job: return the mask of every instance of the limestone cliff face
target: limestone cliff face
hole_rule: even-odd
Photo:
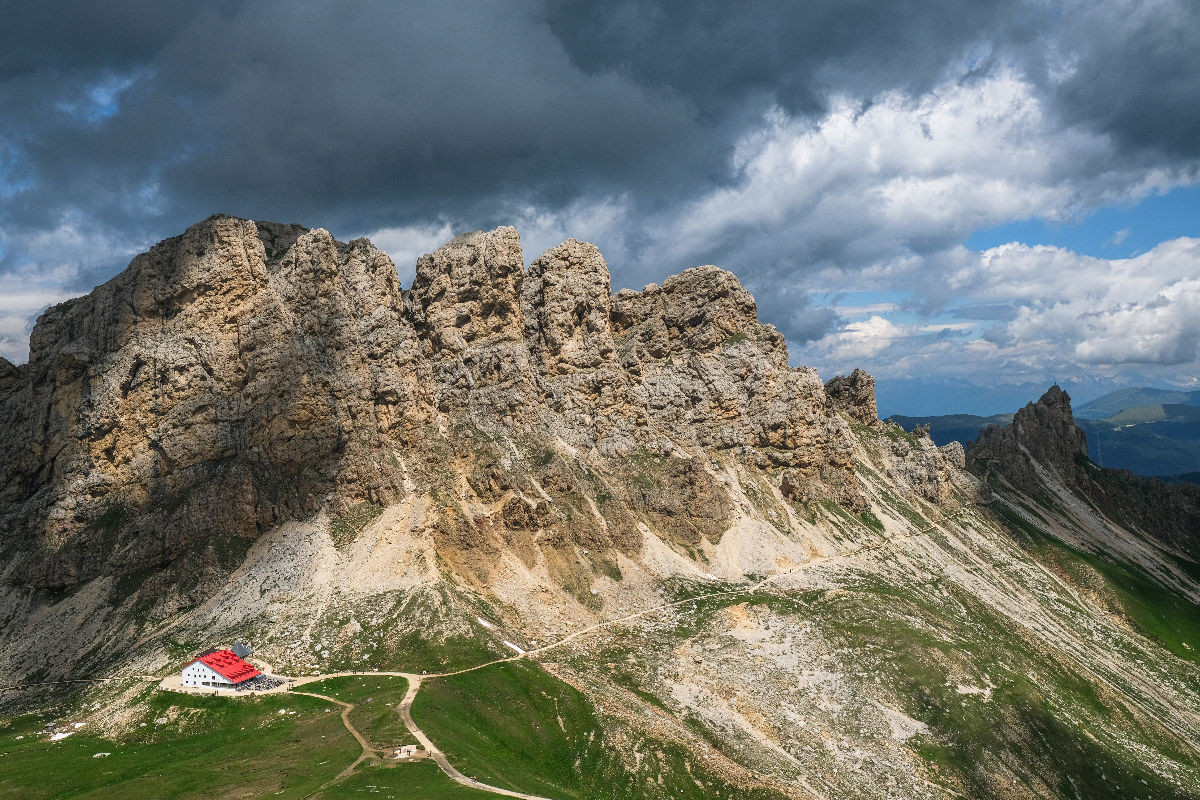
[[[0,492],[5,550],[20,554],[20,567],[33,585],[65,585],[93,575],[161,564],[184,555],[204,531],[246,538],[283,521],[315,513],[334,486],[360,486],[373,496],[394,496],[398,487],[378,466],[382,424],[376,397],[414,393],[400,366],[417,355],[412,325],[402,312],[395,271],[389,259],[364,240],[340,245],[327,232],[220,217],[208,220],[136,257],[127,270],[88,295],[51,308],[38,322],[31,339],[31,359],[9,383],[0,407],[2,488]]]
[[[534,260],[523,285],[522,298],[529,354],[540,378],[540,387],[546,410],[560,419],[565,433],[585,446],[601,446],[609,454],[627,453],[637,447],[631,424],[638,421],[629,417],[630,381],[618,361],[610,319],[610,279],[607,264],[596,246],[571,239]]]
[[[614,296],[612,317],[622,365],[634,383],[634,397],[652,421],[703,447],[738,448],[758,464],[809,468],[828,463],[840,468],[848,465],[849,428],[826,396],[814,369],[789,367],[786,346],[779,331],[758,321],[754,300],[731,273],[709,266],[686,271],[640,293],[625,290]]]
[[[720,535],[730,510],[729,501],[696,459],[721,452],[804,489],[804,497],[831,497],[850,507],[861,506],[849,420],[876,425],[872,380],[859,372],[828,390],[811,369],[790,367],[782,335],[757,320],[755,301],[732,274],[712,266],[692,269],[644,290],[611,295],[607,264],[593,245],[570,240],[538,257],[526,272],[518,234],[512,227],[463,235],[419,261],[413,288],[402,292],[391,260],[365,240],[337,243],[327,231],[215,216],[158,245],[90,294],[53,307],[36,323],[28,365],[0,364],[0,533],[11,579],[32,587],[67,587],[90,578],[170,565],[189,571],[220,570],[221,554],[287,520],[343,512],[361,502],[385,506],[410,493],[477,498],[496,507],[488,519],[457,513],[449,501],[431,535],[486,579],[489,552],[535,547],[530,527],[551,532],[537,547],[588,542],[600,560],[608,550],[636,551],[639,524],[660,525],[689,541]],[[592,469],[618,474],[629,457],[657,466],[653,488],[613,481],[600,494],[614,498],[603,519],[560,510],[596,494]],[[566,447],[583,460],[572,466],[534,456]]]

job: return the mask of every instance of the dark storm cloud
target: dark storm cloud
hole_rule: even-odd
[[[1193,37],[1198,7],[1184,2],[1047,4],[1033,0],[830,0],[744,4],[663,2],[594,3],[524,0],[487,3],[393,2],[316,3],[293,0],[227,0],[204,3],[122,2],[42,2],[7,8],[0,38],[0,274],[30,258],[30,241],[56,233],[134,243],[167,236],[215,211],[323,225],[342,236],[440,218],[471,227],[507,222],[521,203],[554,213],[587,198],[624,198],[631,220],[664,219],[706,193],[739,180],[730,152],[776,108],[798,121],[818,119],[840,94],[857,98],[866,114],[879,94],[895,88],[913,97],[949,79],[966,81],[1006,68],[1026,76],[1042,94],[1049,113],[1113,136],[1135,158],[1160,166],[1197,156],[1200,66]],[[798,275],[815,265],[857,269],[894,244],[892,237],[850,232],[840,211],[834,224],[786,225],[759,216],[743,234],[733,224],[704,251],[653,262],[663,273],[704,260],[725,263],[758,287],[798,286]],[[835,320],[801,304],[770,301],[775,320],[801,339],[817,336]],[[948,246],[974,218],[908,236],[906,249],[920,253]],[[95,255],[65,284],[80,289],[124,265]],[[629,225],[630,274],[650,269],[636,242],[661,246],[652,232]]]
[[[1069,61],[1072,74],[1058,89],[1058,99],[1067,117],[1093,123],[1099,129],[1112,134],[1130,150],[1162,153],[1181,158],[1200,157],[1200,47],[1196,41],[1200,25],[1200,3],[1184,1],[1178,2],[1114,3],[1082,4],[1066,20],[1061,39],[1062,56]]]
[[[210,3],[206,6],[149,0],[96,3],[88,0],[58,2],[16,3],[6,5],[0,30],[0,82],[27,73],[50,70],[62,75],[73,70],[98,67],[115,68],[148,61],[197,15],[205,13],[233,13],[240,2]]]
[[[781,280],[756,278],[745,286],[756,299],[759,316],[773,323],[784,335],[790,347],[797,348],[819,339],[834,330],[843,320],[834,308],[815,306],[808,293]]]
[[[813,112],[823,109],[829,90],[849,90],[868,96],[889,87],[920,91],[945,73],[948,61],[971,57],[970,47],[995,40],[1025,42],[1035,30],[1036,15],[1010,0],[978,0],[967,4],[956,0],[825,0],[767,0],[750,4],[672,0],[605,4],[567,1],[552,3],[551,24],[580,62],[591,69],[616,68],[648,84],[664,84],[692,99],[706,117],[717,120],[751,100],[766,97],[790,112]]]
[[[30,224],[55,219],[66,207],[80,207],[116,225],[160,212],[181,222],[221,209],[254,216],[271,215],[317,223],[369,226],[397,215],[459,210],[491,192],[536,192],[566,196],[583,184],[636,183],[654,169],[648,159],[667,148],[685,148],[695,133],[689,101],[670,92],[634,84],[612,73],[580,71],[540,17],[536,4],[478,4],[470,13],[452,14],[441,3],[309,4],[268,0],[180,14],[173,29],[147,22],[121,36],[107,23],[97,37],[110,48],[66,49],[57,62],[48,41],[16,48],[5,61],[3,139],[14,150],[4,180],[28,186],[6,210],[6,222]],[[108,118],[90,120],[68,111],[104,83],[130,83],[114,100],[118,110]],[[60,16],[65,42],[81,39],[94,21],[85,14]],[[43,18],[16,24],[9,37],[50,34]]]
[[[0,134],[6,144],[2,180],[28,188],[5,208],[3,223],[51,226],[66,209],[79,208],[108,225],[172,229],[216,210],[367,230],[386,221],[443,213],[478,219],[495,199],[527,196],[554,205],[587,193],[634,191],[640,203],[671,202],[726,177],[728,146],[767,104],[815,111],[831,87],[870,91],[891,85],[926,84],[967,46],[1003,30],[1006,37],[1020,34],[1010,3],[890,2],[731,4],[551,4],[522,0],[464,6],[432,2],[303,3],[280,0],[212,3],[40,3],[13,10],[0,33]],[[88,95],[124,82],[111,117],[87,108]]]

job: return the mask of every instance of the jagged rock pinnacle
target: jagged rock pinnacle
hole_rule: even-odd
[[[1079,459],[1087,456],[1086,434],[1075,425],[1069,395],[1055,384],[1049,388],[1036,403],[1030,403],[1017,412],[1011,424],[1004,426],[989,426],[967,449],[968,462],[980,465],[981,469],[991,469],[1003,474],[1010,483],[1024,491],[1035,492],[1040,483],[1032,462],[1052,470],[1068,485],[1074,483],[1072,477],[1079,468]]]
[[[825,383],[825,390],[834,406],[858,422],[874,426],[879,424],[875,392],[875,382],[873,377],[861,369],[856,369],[848,376],[837,376]]]

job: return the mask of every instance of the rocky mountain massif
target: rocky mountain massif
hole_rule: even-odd
[[[565,797],[754,796],[763,797],[1200,797],[1200,678],[1195,498],[1095,468],[1057,389],[981,440],[970,454],[877,420],[873,380],[861,370],[823,385],[813,369],[790,367],[782,335],[758,321],[754,301],[732,274],[709,265],[612,296],[607,265],[595,246],[571,240],[526,264],[513,228],[466,234],[419,260],[413,286],[401,289],[391,260],[363,239],[343,245],[324,231],[215,216],[158,245],[93,293],[52,308],[37,322],[27,365],[0,364],[0,669],[27,688],[4,696],[11,709],[75,703],[104,734],[121,742],[145,694],[134,674],[166,675],[194,651],[241,636],[283,675],[376,667],[421,672],[463,667],[562,641],[498,684],[435,683],[445,704],[469,700],[480,716],[440,734],[462,743],[451,755],[485,774],[530,763],[519,733],[488,734],[516,680],[530,699],[572,691],[596,726],[575,740],[562,716],[526,720],[532,737],[577,766],[538,791]],[[114,674],[127,678],[66,696],[49,681]],[[501,762],[483,762],[471,735],[513,744]]]
[[[495,445],[498,437],[529,440],[550,452],[586,451],[602,458],[664,458],[690,447],[730,452],[762,468],[791,469],[796,490],[861,506],[854,484],[849,428],[812,370],[789,368],[782,336],[756,319],[754,301],[731,274],[712,267],[691,270],[641,292],[610,293],[607,265],[594,246],[571,241],[537,258],[526,275],[517,232],[509,228],[462,236],[419,262],[413,288],[401,292],[391,260],[363,239],[343,246],[326,232],[215,217],[152,249],[92,294],[49,309],[33,332],[29,363],[17,369],[7,364],[2,414],[4,543],[22,583],[38,588],[65,588],[101,575],[124,575],[189,559],[188,570],[216,567],[195,550],[217,538],[249,540],[288,520],[345,512],[359,502],[388,506],[415,491],[459,491],[445,471],[444,452]],[[634,510],[680,519],[677,534],[694,546],[705,531],[720,533],[731,512],[693,459],[677,459],[648,491],[621,497]],[[476,462],[465,488],[482,500],[547,500],[509,479],[512,455],[503,448]],[[503,536],[470,523],[453,522],[439,544],[476,562],[481,580],[491,566],[476,556],[498,552]],[[635,521],[630,517],[602,527],[596,519],[571,534],[601,553],[639,548]],[[684,487],[705,505],[672,500]],[[557,491],[570,491],[579,476],[562,476]]]

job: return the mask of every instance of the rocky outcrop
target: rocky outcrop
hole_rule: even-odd
[[[875,382],[873,377],[861,369],[856,369],[848,376],[836,376],[825,384],[825,392],[836,409],[844,413],[852,420],[863,424],[875,426],[879,423],[875,392]]]
[[[1033,462],[1055,473],[1066,486],[1076,483],[1080,468],[1079,459],[1087,457],[1086,434],[1075,425],[1069,395],[1055,384],[1035,403],[1030,403],[1016,413],[1012,422],[1006,426],[993,425],[982,431],[977,441],[970,444],[967,450],[968,460],[979,469],[997,471],[1013,486],[1027,493],[1037,492],[1040,482]]]
[[[0,357],[0,397],[17,386],[20,380],[20,370],[7,359]]]
[[[120,573],[171,562],[214,540],[250,538],[284,521],[316,514],[333,491],[351,501],[356,495],[382,502],[398,496],[399,485],[384,467],[375,397],[412,392],[412,381],[400,368],[415,339],[401,309],[395,270],[389,259],[363,239],[345,246],[326,233],[215,216],[136,258],[128,269],[88,295],[51,308],[40,318],[31,338],[31,359],[1,405],[0,514],[5,552],[20,555],[26,581],[35,586],[65,586],[97,574]]]
[[[910,437],[905,437],[901,428],[893,423],[881,423],[892,435],[888,437],[891,453],[887,469],[888,477],[899,485],[907,487],[915,495],[927,501],[941,504],[950,501],[959,482],[957,478],[964,466],[964,455],[962,446],[957,441],[938,448],[929,435],[928,428],[916,427]],[[915,439],[915,447],[910,443],[909,439]]]
[[[521,299],[524,267],[519,237],[514,228],[506,227],[486,233],[478,232],[461,235],[440,249],[418,260],[413,286],[404,296],[405,309],[418,338],[422,361],[415,370],[424,377],[418,408],[429,406],[441,413],[465,412],[490,428],[494,423],[514,425],[538,402],[535,376],[525,344],[525,329]]]
[[[585,447],[599,447],[610,456],[632,452],[637,446],[636,428],[646,420],[628,413],[630,381],[618,362],[610,317],[610,277],[606,261],[595,246],[572,239],[534,259],[525,280],[522,296],[529,352],[537,369],[547,410],[557,416],[569,438]]]
[[[526,311],[526,332],[530,347],[544,377],[609,369],[615,366],[615,346],[609,320],[610,310],[610,275],[604,258],[593,244],[570,240],[543,254],[532,262],[523,287],[523,300]]]
[[[512,227],[465,234],[419,260],[412,289],[401,291],[392,262],[365,239],[342,244],[323,230],[215,216],[156,246],[91,294],[48,309],[34,328],[28,365],[0,364],[0,536],[15,579],[34,587],[66,587],[99,575],[120,575],[171,564],[197,564],[288,520],[394,502],[409,492],[433,498],[440,519],[428,527],[483,580],[508,531],[549,531],[540,541],[595,551],[636,552],[645,526],[685,545],[718,540],[732,515],[727,491],[700,465],[720,456],[766,471],[785,470],[797,496],[831,498],[854,510],[866,507],[855,469],[850,421],[876,424],[872,378],[859,370],[824,387],[813,369],[790,367],[783,336],[758,320],[755,302],[733,274],[712,266],[690,269],[659,284],[611,296],[608,266],[595,246],[571,239],[534,260],[526,272],[518,234]],[[642,486],[622,465],[629,458],[645,466]],[[601,520],[586,498],[613,497]],[[465,501],[490,505],[491,516],[458,508]]]
[[[825,467],[844,472],[852,471],[850,427],[835,412],[814,369],[789,367],[787,350],[782,336],[774,327],[758,322],[755,301],[732,274],[713,266],[691,269],[637,293],[625,289],[613,297],[612,321],[622,365],[634,384],[632,398],[655,426],[699,447],[739,450],[761,467],[795,467],[811,473]]]

